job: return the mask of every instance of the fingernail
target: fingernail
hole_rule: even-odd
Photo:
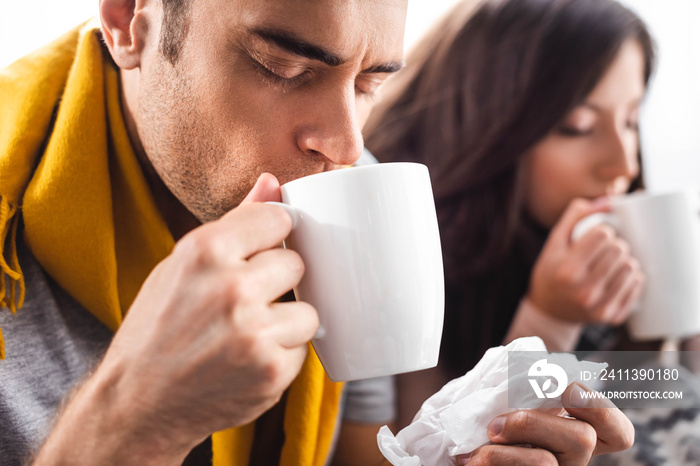
[[[503,429],[505,422],[505,416],[499,416],[491,421],[489,425],[488,429],[490,436],[497,436]]]
[[[457,456],[457,464],[461,466],[466,465],[470,460],[472,455],[470,452],[469,454]]]
[[[584,395],[588,391],[583,387],[576,383],[572,389],[570,393],[569,400],[569,406],[576,408],[585,408],[589,402],[589,398]]]

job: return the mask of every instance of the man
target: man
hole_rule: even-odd
[[[102,0],[99,7],[104,51],[89,27],[13,69],[19,77],[8,80],[9,128],[0,134],[3,232],[8,235],[3,270],[11,287],[4,291],[7,306],[22,302],[10,292],[26,282],[27,304],[15,315],[0,313],[7,346],[7,360],[0,362],[0,385],[11,419],[26,395],[34,405],[42,398],[51,409],[67,386],[81,378],[86,354],[98,354],[103,335],[90,324],[72,322],[93,315],[116,332],[100,364],[71,392],[34,464],[181,464],[192,449],[213,434],[214,464],[322,464],[328,457],[338,464],[369,464],[380,461],[375,436],[379,426],[344,422],[334,455],[332,444],[341,386],[328,382],[306,344],[318,328],[317,312],[306,303],[276,301],[299,282],[305,266],[296,253],[278,248],[292,227],[285,211],[261,201],[279,201],[279,184],[302,176],[353,164],[362,153],[361,125],[377,86],[401,67],[405,0],[160,0]],[[492,422],[489,432],[495,445],[479,449],[469,464],[565,463],[585,465],[591,454],[629,447],[632,427],[620,412],[596,400],[581,409],[574,398],[570,412],[578,421],[535,412],[513,413]],[[72,363],[57,327],[80,349],[81,363]],[[48,323],[35,320],[55,304],[57,319]],[[62,386],[45,381],[59,371]],[[34,291],[41,281],[48,297]],[[30,163],[15,162],[24,152]],[[44,370],[58,359],[62,366]],[[46,423],[44,414],[31,422]],[[62,309],[80,309],[68,316]],[[51,72],[36,65],[47,62]]]

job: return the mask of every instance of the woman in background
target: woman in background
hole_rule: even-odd
[[[489,0],[462,2],[443,19],[411,55],[405,70],[388,84],[365,129],[365,144],[380,161],[416,161],[430,168],[441,232],[446,278],[446,314],[440,363],[437,369],[398,377],[400,426],[408,425],[421,403],[445,383],[472,368],[486,349],[525,335],[540,335],[551,351],[572,351],[580,341],[585,324],[621,325],[643,289],[644,277],[628,246],[609,226],[596,226],[577,241],[570,240],[574,225],[587,214],[608,209],[607,196],[633,191],[642,186],[638,125],[639,110],[654,64],[653,42],[644,24],[636,15],[612,0]],[[599,335],[593,346],[606,349]]]

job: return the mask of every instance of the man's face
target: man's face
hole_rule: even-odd
[[[149,25],[139,67],[137,108],[132,110],[141,144],[155,169],[166,185],[184,205],[202,221],[213,220],[239,204],[262,172],[272,173],[283,183],[299,177],[351,164],[359,157],[363,145],[360,130],[371,104],[371,95],[384,79],[399,68],[402,58],[406,0],[190,0],[187,35],[174,65],[164,58],[158,47],[161,12],[160,2],[147,3],[142,13],[154,18]]]

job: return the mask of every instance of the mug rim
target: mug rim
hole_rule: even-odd
[[[286,188],[310,178],[317,179],[338,176],[348,176],[347,172],[357,173],[360,171],[379,170],[377,169],[385,170],[394,169],[398,166],[423,167],[426,171],[428,167],[424,164],[416,162],[385,162],[383,163],[374,163],[366,165],[356,166],[350,166],[307,175],[284,183],[280,188]],[[341,173],[344,175],[339,175]]]
[[[700,186],[688,186],[684,187],[660,191],[651,192],[647,190],[636,191],[631,193],[616,195],[613,199],[613,205],[622,205],[648,199],[661,199],[679,196],[696,195],[700,198]]]

